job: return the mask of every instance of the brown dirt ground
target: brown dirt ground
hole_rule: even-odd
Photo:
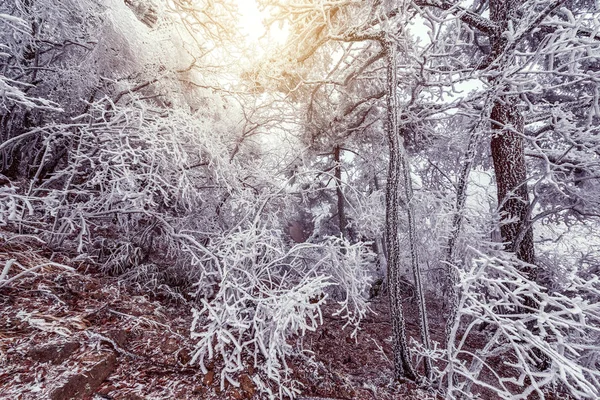
[[[0,288],[0,399],[46,399],[71,375],[81,373],[107,354],[115,354],[117,361],[116,366],[87,399],[229,399],[260,398],[251,383],[240,388],[230,387],[221,392],[219,385],[219,361],[215,362],[206,376],[197,367],[189,364],[194,343],[189,337],[192,304],[159,293],[150,295],[138,288],[120,283],[117,278],[104,275],[87,265],[69,260],[33,246],[0,244],[0,267],[8,259],[14,258],[25,267],[38,265],[50,260],[75,267],[75,271],[68,271],[56,266],[46,267],[20,279],[9,287]],[[303,338],[304,348],[314,353],[314,363],[308,363],[298,357],[289,361],[295,377],[301,384],[301,398],[364,399],[435,399],[435,395],[419,389],[413,384],[394,385],[392,377],[391,329],[387,299],[379,297],[371,303],[372,311],[363,322],[356,340],[350,338],[351,329],[342,329],[344,320],[333,317],[333,305],[325,305],[324,324]],[[439,304],[430,300],[429,309],[433,340],[440,341],[443,327],[442,311]],[[416,321],[417,310],[413,303],[406,302],[407,321]],[[418,338],[418,326],[409,322],[407,328],[409,336]],[[247,375],[254,373],[250,366]]]

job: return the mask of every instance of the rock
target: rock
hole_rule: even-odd
[[[59,344],[49,344],[42,346],[32,348],[26,355],[33,360],[42,363],[50,362],[55,365],[60,364],[72,355],[81,345],[77,342],[66,342]]]
[[[115,329],[108,331],[105,335],[105,336],[111,339],[120,347],[124,347],[126,344],[128,340],[129,335],[127,331],[123,329]]]
[[[239,377],[240,385],[241,389],[251,397],[255,394],[256,390],[256,387],[253,381],[248,374],[244,374]]]
[[[168,354],[166,355],[172,354],[178,350],[179,349],[179,345],[176,339],[175,339],[171,337],[161,343],[160,347],[163,354]]]
[[[113,391],[118,390],[118,389],[116,386],[112,385],[107,385],[97,390],[96,394],[110,398],[109,394]]]
[[[87,370],[69,376],[65,382],[51,392],[49,396],[50,400],[82,399],[86,397],[90,397],[98,388],[107,377],[115,370],[117,363],[115,353],[111,353],[102,357],[97,363]]]
[[[211,386],[214,380],[214,372],[212,371],[208,371],[206,375],[204,376],[203,380],[203,384],[206,386]]]
[[[191,358],[191,357],[188,351],[184,349],[183,349],[178,352],[176,357],[178,362],[182,365],[186,365],[190,362]]]
[[[204,387],[200,386],[196,386],[192,391],[192,394],[197,395],[203,395],[205,391]],[[201,398],[203,398],[202,396]]]
[[[230,392],[230,396],[234,399],[238,400],[242,400],[244,397],[240,391],[236,389],[232,389]]]

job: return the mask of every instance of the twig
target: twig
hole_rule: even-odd
[[[393,365],[392,361],[388,358],[383,349],[382,346],[380,346],[374,338],[370,338],[378,349],[378,351],[377,352],[381,354],[387,360],[390,365]]]
[[[71,267],[62,264],[51,262],[41,264],[26,270],[20,273],[9,279],[0,282],[0,288],[1,288],[10,284],[25,275],[30,273],[34,274],[37,270],[47,266],[53,266],[60,267],[66,269],[70,271],[75,271],[75,269]],[[8,272],[6,265],[5,270]],[[10,265],[7,267],[10,268]],[[3,273],[4,275],[4,270]]]
[[[155,324],[162,327],[167,329],[168,331],[174,335],[175,335],[181,339],[185,339],[185,337],[172,330],[170,326],[161,323],[151,319],[143,317],[138,317],[127,314],[113,310],[114,309],[109,309],[108,311],[116,315],[127,317],[134,319],[138,319],[151,324]]]
[[[87,330],[89,331],[84,331],[88,337],[92,339],[97,339],[109,343],[113,347],[115,351],[126,356],[130,357],[134,359],[139,359],[140,356],[132,353],[125,350],[121,347],[112,339],[101,334]]]

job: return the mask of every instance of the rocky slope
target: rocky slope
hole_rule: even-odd
[[[194,345],[189,336],[192,303],[180,297],[176,299],[166,291],[150,294],[138,285],[125,284],[117,278],[103,275],[89,265],[54,254],[34,243],[8,243],[0,244],[0,265],[13,258],[23,269],[46,264],[32,273],[27,273],[0,288],[0,399],[7,399],[238,399],[261,398],[250,377],[256,372],[251,366],[239,377],[240,387],[220,388],[218,360],[210,365],[208,373],[203,375],[198,367],[190,363]],[[424,398],[433,396],[408,385],[398,387],[392,384],[389,339],[391,335],[385,299],[378,299],[371,304],[377,313],[370,315],[363,325],[356,341],[350,338],[350,331],[342,329],[345,322],[332,316],[326,307],[324,325],[304,338],[304,347],[314,353],[314,360],[308,364],[305,359],[289,360],[296,379],[300,382],[301,398],[372,399]],[[7,277],[11,279],[21,272],[16,263]],[[416,334],[417,326],[408,325],[411,334]]]

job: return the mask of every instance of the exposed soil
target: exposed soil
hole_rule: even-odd
[[[189,337],[192,303],[159,294],[149,295],[138,288],[122,284],[117,278],[105,276],[87,265],[54,256],[53,261],[75,267],[75,272],[54,266],[48,266],[21,278],[8,287],[0,288],[0,399],[49,399],[60,400],[70,398],[117,399],[231,399],[260,398],[250,378],[254,371],[251,367],[240,378],[241,386],[220,391],[219,362],[213,363],[205,376],[196,365],[189,365],[194,344]],[[299,358],[289,361],[295,377],[301,384],[302,398],[365,399],[423,399],[436,397],[410,384],[393,385],[390,342],[391,336],[387,299],[377,297],[371,305],[376,314],[370,314],[364,322],[356,340],[350,338],[351,329],[342,329],[345,321],[332,316],[333,306],[325,306],[324,325],[304,338],[304,347],[314,353],[314,363],[308,363]],[[8,259],[15,259],[26,268],[48,262],[52,254],[43,250],[32,251],[29,246],[0,244],[0,266]],[[434,340],[438,340],[443,326],[439,304],[430,303]],[[406,304],[407,321],[416,321],[416,307],[411,303]],[[418,326],[408,323],[408,334],[417,338]]]

